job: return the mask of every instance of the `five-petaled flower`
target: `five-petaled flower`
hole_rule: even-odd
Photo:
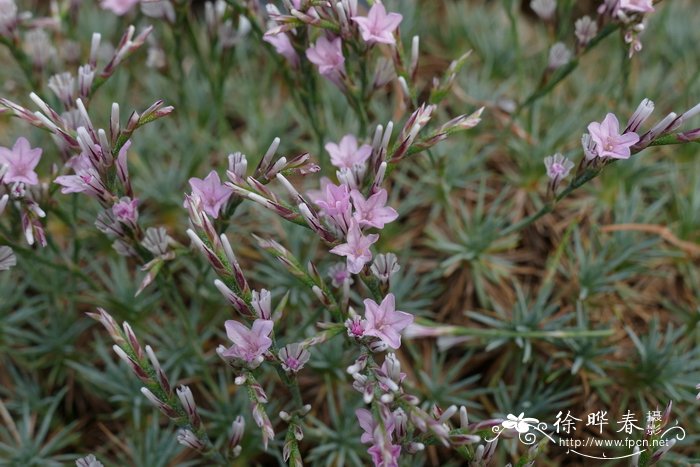
[[[559,153],[555,154],[555,155],[546,157],[544,160],[545,168],[546,166],[547,175],[554,183],[558,183],[562,179],[566,177],[574,166],[574,163]]]
[[[330,250],[331,253],[346,257],[348,271],[354,274],[358,274],[363,269],[364,265],[372,259],[372,254],[369,247],[378,240],[379,235],[375,234],[363,235],[357,222],[352,219],[345,243],[337,246]]]
[[[233,342],[232,346],[221,353],[222,356],[237,358],[249,363],[253,362],[263,355],[270,348],[272,341],[269,336],[273,328],[273,321],[257,319],[253,323],[251,329],[237,321],[233,320],[226,320],[225,325],[228,338]]]
[[[369,11],[367,17],[357,16],[351,18],[358,24],[363,40],[368,43],[376,43],[395,44],[395,40],[393,33],[402,21],[402,15],[393,12],[387,13],[384,5],[380,2],[375,2]]]
[[[524,417],[524,412],[517,416],[510,414],[507,415],[507,420],[502,422],[502,426],[507,429],[515,429],[518,433],[523,434],[528,432],[531,424],[535,424],[539,422],[539,420],[534,418],[528,418]]]
[[[309,60],[318,67],[320,75],[329,76],[339,75],[345,72],[345,67],[344,65],[345,59],[342,52],[342,41],[340,37],[330,40],[326,36],[321,36],[313,46],[306,50],[306,55]]]
[[[192,189],[192,193],[200,198],[203,207],[206,213],[212,217],[217,218],[222,208],[228,201],[233,192],[231,188],[221,183],[219,176],[213,169],[205,179],[193,178],[189,178],[189,183]]]
[[[377,337],[382,340],[385,344],[394,349],[398,349],[401,344],[401,332],[413,322],[414,318],[411,314],[401,311],[395,310],[395,297],[391,292],[383,298],[381,305],[370,299],[364,299],[365,310],[366,328],[364,335]]]
[[[631,132],[620,134],[620,127],[617,117],[609,112],[602,122],[593,122],[588,125],[588,130],[592,139],[596,146],[596,152],[599,157],[609,157],[617,159],[628,159],[631,154],[630,148],[639,141],[639,137],[636,133]]]
[[[325,186],[325,192],[321,194],[326,196],[315,200],[316,204],[320,207],[322,212],[328,216],[334,217],[337,216],[343,216],[350,210],[350,195],[348,186],[343,184],[339,185],[335,185],[332,183],[327,183]]]
[[[286,346],[280,350],[278,356],[281,361],[282,366],[285,371],[296,373],[303,368],[303,367],[308,361],[310,357],[310,353],[306,350],[304,346],[299,343],[294,343]]]
[[[9,167],[3,179],[5,183],[20,182],[30,185],[34,185],[38,184],[38,177],[34,170],[40,161],[42,151],[41,147],[32,149],[28,140],[23,137],[19,137],[11,149],[0,146],[0,164],[5,164]]]
[[[359,147],[356,137],[351,134],[346,134],[337,144],[332,142],[326,144],[325,147],[331,158],[331,163],[336,167],[341,169],[344,168],[352,169],[357,164],[364,164],[371,155],[372,149],[370,145],[365,144]]]
[[[138,218],[138,206],[139,200],[136,198],[132,199],[128,197],[122,197],[112,208],[113,213],[118,220],[128,223],[135,223]]]
[[[353,190],[350,195],[352,199],[355,209],[354,218],[361,226],[374,227],[381,229],[388,223],[392,222],[398,218],[398,213],[391,207],[385,206],[388,195],[386,189],[381,189],[367,199],[365,199],[359,191]]]

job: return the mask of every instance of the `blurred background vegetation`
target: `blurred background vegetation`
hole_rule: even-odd
[[[581,159],[580,137],[589,123],[612,111],[624,122],[644,96],[656,102],[655,118],[700,103],[700,12],[694,0],[664,1],[648,19],[643,51],[629,61],[623,39],[614,33],[581,60],[579,67],[553,92],[513,118],[505,111],[537,88],[552,42],[573,42],[573,21],[580,12],[546,25],[513,1],[386,0],[387,7],[404,15],[401,30],[406,44],[415,33],[421,37],[420,83],[426,85],[464,51],[473,50],[440,120],[486,106],[482,125],[398,166],[391,178],[390,202],[402,216],[385,230],[377,249],[397,253],[402,268],[392,286],[400,308],[441,323],[512,331],[512,338],[406,339],[400,357],[425,404],[466,405],[473,420],[523,413],[551,423],[559,410],[577,415],[607,409],[612,420],[630,410],[640,417],[673,401],[673,417],[688,434],[664,460],[682,465],[700,461],[700,424],[694,386],[700,382],[700,271],[697,250],[681,249],[667,238],[700,244],[700,160],[696,145],[657,147],[607,168],[604,173],[532,226],[503,238],[495,234],[543,206],[546,183],[542,158],[555,152]],[[156,284],[135,297],[143,273],[132,263],[114,254],[109,242],[93,225],[98,206],[83,196],[57,196],[70,221],[48,216],[49,245],[45,250],[17,249],[18,266],[0,277],[0,465],[60,465],[92,452],[107,465],[200,465],[197,456],[176,443],[173,427],[142,397],[137,379],[113,356],[107,336],[85,313],[100,305],[132,325],[140,339],[156,350],[171,380],[192,386],[209,429],[224,444],[232,420],[239,414],[249,417],[248,403],[213,350],[224,341],[223,323],[232,313],[212,283],[214,275],[199,254],[181,255]],[[186,212],[181,206],[188,178],[226,167],[226,154],[241,150],[254,163],[278,135],[283,155],[309,151],[330,174],[319,145],[360,129],[339,91],[319,79],[324,142],[292,100],[276,61],[250,36],[239,41],[224,61],[197,62],[190,43],[181,44],[181,68],[172,52],[177,40],[166,26],[157,22],[151,44],[167,51],[163,68],[148,67],[145,47],[102,88],[91,108],[97,126],[108,126],[110,102],[119,102],[124,112],[145,108],[158,98],[176,106],[174,115],[145,128],[134,138],[129,162],[145,225],[165,225],[170,235],[186,245]],[[353,411],[362,404],[344,372],[354,357],[339,339],[315,353],[300,378],[305,400],[314,406],[302,446],[306,462],[320,465],[360,465],[368,462]],[[316,257],[319,245],[305,229],[283,222],[255,206],[243,203],[231,221],[227,232],[255,288],[268,287],[278,299],[291,290],[284,321],[289,339],[305,338],[320,309],[316,301],[269,257],[257,250],[250,233],[277,238],[301,259],[315,258],[325,272],[336,258]],[[76,21],[47,44],[71,70],[86,56],[93,30],[114,44],[130,22],[142,26],[154,21],[137,14],[119,18],[85,0]],[[45,151],[38,173],[46,182],[60,160],[48,135],[4,115],[0,119],[0,145],[9,146],[22,134]],[[5,49],[0,50],[0,94],[27,106],[31,88]],[[281,463],[281,439],[263,454],[258,432],[249,419],[240,465]],[[374,101],[372,124],[405,118],[395,92]],[[534,337],[532,331],[563,330],[609,329],[609,337],[567,339]],[[423,454],[406,458],[407,465],[460,465],[445,452],[432,447]],[[553,446],[540,455],[537,465],[575,465],[576,459]],[[524,447],[515,440],[502,443],[495,465],[503,465]],[[22,11],[48,12],[46,2],[18,1]],[[224,69],[226,86],[216,91],[209,78]],[[201,22],[201,4],[193,2],[192,21]],[[195,27],[196,41],[206,53],[206,37]],[[264,383],[269,395],[278,384],[272,377]],[[74,43],[82,44],[80,60],[75,60]],[[568,2],[585,11],[586,2]]]

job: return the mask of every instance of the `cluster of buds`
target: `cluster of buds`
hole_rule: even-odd
[[[236,385],[245,387],[251,404],[251,413],[256,424],[261,430],[263,444],[266,451],[270,440],[274,439],[275,433],[270,419],[265,410],[265,406],[268,402],[268,398],[262,386],[258,382],[250,371],[245,371],[234,379]]]
[[[100,322],[105,328],[114,342],[113,350],[141,381],[144,385],[141,389],[142,394],[157,408],[180,427],[177,437],[179,443],[202,452],[211,451],[213,448],[206,434],[192,392],[188,386],[180,386],[174,390],[153,349],[149,346],[142,347],[129,324],[125,322],[121,328],[110,314],[103,309],[98,308],[97,313],[87,313],[90,317]]]
[[[172,112],[173,108],[158,101],[141,114],[133,112],[125,126],[121,127],[119,107],[116,103],[112,105],[109,133],[94,126],[86,108],[94,91],[109,78],[123,61],[141,47],[152,28],[148,28],[134,38],[135,29],[131,26],[121,39],[111,59],[100,72],[96,67],[101,39],[99,34],[93,34],[88,62],[79,68],[77,82],[71,73],[62,73],[51,77],[47,85],[55,94],[63,107],[62,111],[55,110],[34,92],[29,95],[40,111],[33,112],[22,106],[6,99],[0,99],[0,105],[21,119],[52,134],[72,174],[57,177],[55,182],[62,186],[62,193],[83,192],[97,199],[104,209],[97,221],[97,227],[115,240],[114,246],[121,255],[137,255],[143,235],[138,225],[138,200],[134,198],[128,172],[126,158],[131,136],[136,129]],[[42,150],[30,148],[25,139],[21,138],[13,149],[0,157],[0,163],[10,166],[1,180],[14,183],[9,191],[10,198],[14,200],[23,199],[22,221],[25,233],[30,244],[36,239],[41,244],[46,243],[39,219],[44,213],[26,192],[25,188],[39,183],[33,170],[38,163]]]
[[[235,254],[226,235],[218,234],[211,220],[205,211],[200,197],[195,195],[186,196],[186,203],[189,213],[191,228],[186,231],[192,242],[203,254],[219,277],[215,282],[216,287],[220,290],[223,295],[240,315],[248,317],[255,317],[255,311],[252,305],[252,293]]]
[[[645,29],[644,22],[646,14],[655,11],[653,6],[654,0],[605,0],[599,8],[598,12],[602,20],[614,21],[622,25],[625,42],[629,45],[629,56],[631,57],[642,49],[642,44],[639,36]]]
[[[411,454],[424,449],[426,444],[438,443],[447,446],[459,446],[481,442],[482,437],[477,433],[483,433],[500,424],[502,420],[491,420],[470,424],[465,407],[452,406],[442,412],[436,405],[430,414],[419,407],[420,399],[404,391],[403,382],[406,376],[401,370],[400,362],[393,353],[389,353],[380,368],[373,364],[367,355],[362,356],[346,370],[354,379],[353,387],[361,393],[366,404],[371,404],[374,410],[358,409],[356,413],[359,422],[364,431],[361,441],[371,445],[368,451],[376,465],[395,465],[403,447]],[[459,411],[460,424],[454,427],[449,420]]]

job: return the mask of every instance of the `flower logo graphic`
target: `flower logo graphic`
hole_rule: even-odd
[[[520,415],[516,416],[512,414],[507,414],[507,420],[502,422],[502,426],[507,429],[515,429],[518,433],[523,434],[528,432],[531,424],[537,424],[539,420],[532,418],[524,418],[524,411]]]

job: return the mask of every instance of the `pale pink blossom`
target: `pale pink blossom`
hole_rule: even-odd
[[[375,227],[381,229],[388,223],[392,222],[398,218],[398,214],[396,210],[391,207],[386,206],[387,197],[388,197],[386,189],[381,189],[367,199],[357,190],[353,190],[350,194],[355,210],[353,216],[361,226],[370,227]]]
[[[384,420],[384,429],[374,418],[372,412],[366,409],[357,409],[355,413],[358,419],[360,426],[363,430],[361,437],[361,442],[373,444],[368,450],[375,466],[380,467],[398,467],[398,460],[401,450],[401,446],[392,444],[393,433],[396,425],[393,415]]]
[[[629,12],[642,12],[640,13],[654,12],[653,1],[651,0],[620,0],[619,7],[621,10]]]
[[[231,357],[240,359],[250,363],[262,356],[270,348],[272,341],[269,336],[273,328],[273,322],[269,320],[256,319],[253,323],[250,329],[238,321],[232,320],[225,321],[225,326],[228,338],[233,342],[232,346],[221,353],[224,357]]]
[[[355,411],[359,424],[363,431],[361,438],[361,443],[374,443],[374,434],[379,425],[370,410],[360,408]],[[390,419],[385,421],[385,428],[387,433],[392,433],[394,430],[394,422],[393,417],[388,417]]]
[[[365,309],[365,318],[367,321],[366,329],[364,334],[368,336],[373,336],[382,340],[385,344],[394,349],[398,349],[401,344],[401,332],[413,322],[414,318],[411,314],[401,311],[395,310],[395,298],[393,294],[389,293],[382,301],[379,305],[371,299],[364,299]]]
[[[30,185],[34,185],[38,184],[38,176],[34,170],[40,161],[42,151],[41,147],[32,149],[28,140],[23,137],[19,137],[11,149],[0,146],[0,164],[6,164],[8,168],[3,179],[5,183],[20,182]]]
[[[345,243],[337,246],[330,250],[331,253],[346,257],[348,271],[354,274],[358,274],[363,269],[364,265],[372,259],[372,254],[369,247],[378,240],[379,235],[375,234],[363,235],[357,222],[353,220],[350,225]]]
[[[102,0],[100,4],[101,8],[112,11],[115,14],[120,16],[125,14],[129,11],[141,1],[139,0]]]
[[[231,188],[222,183],[217,172],[212,170],[205,179],[193,178],[189,178],[189,183],[192,189],[192,193],[200,198],[204,211],[212,217],[217,218],[222,208],[228,201],[233,192]]]
[[[357,16],[351,18],[358,24],[363,40],[368,43],[376,43],[395,44],[394,32],[402,21],[402,15],[393,12],[387,13],[384,5],[380,2],[375,2],[369,11],[367,17]]]
[[[398,461],[401,451],[401,445],[394,445],[389,441],[383,442],[383,446],[377,443],[368,449],[368,453],[369,453],[375,466],[380,467],[398,467],[399,465]]]
[[[345,320],[345,325],[347,329],[348,336],[355,338],[360,338],[364,336],[365,329],[367,321],[356,315]]]
[[[588,129],[592,140],[596,146],[596,152],[599,157],[609,157],[617,159],[628,159],[631,154],[630,147],[639,141],[639,136],[633,132],[629,132],[624,134],[620,134],[620,128],[618,120],[614,114],[608,113],[602,123],[597,122],[593,122],[588,125]]]
[[[262,39],[273,46],[277,53],[285,57],[292,67],[297,67],[299,64],[299,58],[287,34],[285,33],[280,33],[276,34],[265,34]]]
[[[333,287],[339,288],[344,286],[346,282],[352,286],[353,280],[349,272],[345,263],[337,263],[329,268],[328,275],[330,277]]]
[[[345,59],[342,52],[342,41],[340,37],[330,40],[326,36],[321,36],[312,47],[306,50],[306,55],[310,62],[317,66],[321,75],[329,77],[333,76],[337,76],[345,72],[345,67],[344,65]]]
[[[88,157],[83,153],[71,159],[66,165],[72,168],[76,174],[72,175],[63,175],[56,178],[54,182],[62,186],[61,192],[64,194],[85,192],[88,195],[97,197],[104,193],[106,190],[101,181],[99,173],[94,169]]]
[[[294,343],[286,346],[279,351],[278,357],[280,358],[283,369],[286,371],[295,373],[302,369],[303,367],[308,361],[310,357],[310,353],[299,343]]]
[[[359,147],[356,137],[350,133],[341,138],[340,142],[336,144],[332,142],[326,144],[325,147],[331,158],[331,163],[336,167],[341,169],[344,168],[352,169],[357,164],[364,164],[371,155],[372,149],[371,145],[365,144]]]
[[[123,197],[112,207],[112,211],[117,220],[127,223],[135,223],[138,218],[138,199],[132,199],[128,197]]]
[[[316,204],[320,207],[322,212],[327,215],[332,217],[345,215],[350,210],[350,191],[347,185],[342,184],[338,185],[329,182],[325,186],[324,198],[316,199]]]
[[[555,154],[555,155],[546,157],[544,160],[545,168],[546,166],[547,175],[552,181],[556,183],[567,176],[572,168],[574,167],[574,163],[559,153]]]

